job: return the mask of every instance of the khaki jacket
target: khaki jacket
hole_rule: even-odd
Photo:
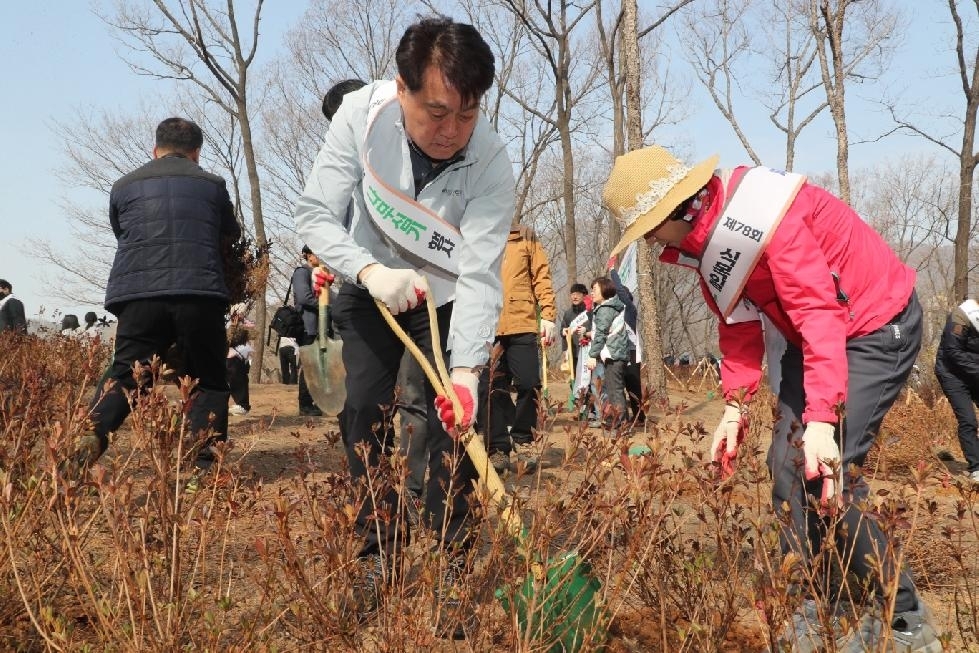
[[[537,311],[539,306],[542,318],[556,323],[557,316],[555,300],[547,256],[532,230],[524,225],[511,228],[506,244],[501,270],[503,289],[503,307],[497,329],[497,336],[538,332]]]

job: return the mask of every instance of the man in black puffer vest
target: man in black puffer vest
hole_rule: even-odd
[[[204,171],[198,164],[203,137],[200,127],[185,118],[168,118],[157,126],[153,160],[118,180],[111,189],[109,219],[118,244],[106,291],[105,308],[118,317],[114,356],[108,382],[99,387],[89,407],[95,432],[81,439],[79,461],[85,465],[94,462],[108,447],[108,434],[117,430],[131,410],[124,390],[137,390],[132,368],[137,361],[147,364],[154,354],[162,357],[173,343],[182,350],[186,364],[184,372],[198,381],[188,413],[189,425],[193,433],[212,429],[215,440],[226,440],[229,390],[225,376],[226,338],[224,317],[230,301],[223,270],[221,248],[223,239],[237,240],[241,233],[224,179]]]

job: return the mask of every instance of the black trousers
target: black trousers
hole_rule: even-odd
[[[305,378],[304,371],[300,365],[298,368],[298,401],[300,410],[313,408],[317,407],[309,391]],[[300,346],[311,344],[315,341],[317,336],[314,334],[306,334],[305,336],[297,340],[297,345]]]
[[[876,521],[870,518],[854,504],[867,499],[870,488],[859,472],[876,437],[883,419],[906,382],[920,348],[922,329],[922,310],[913,292],[907,307],[889,323],[872,333],[847,341],[848,384],[843,425],[835,430],[841,453],[841,484],[846,506],[837,532],[839,557],[860,580],[879,590],[878,574],[869,559],[884,556],[883,565],[888,583],[896,576],[898,588],[894,607],[897,612],[913,610],[917,602],[913,579],[906,569],[896,569],[888,554],[887,538]],[[767,460],[773,479],[773,503],[777,513],[784,514],[788,510],[790,527],[782,531],[781,542],[783,553],[794,552],[803,560],[809,560],[822,549],[826,529],[823,520],[813,508],[809,497],[820,497],[822,480],[807,481],[802,470],[802,415],[805,405],[803,356],[800,349],[789,343],[781,361],[782,377],[779,392],[779,414]]]
[[[608,359],[604,362],[603,393],[607,401],[607,405],[603,406],[602,415],[604,421],[608,426],[616,425],[621,422],[628,420],[628,405],[625,394],[626,388],[625,383],[628,361]]]
[[[625,370],[624,383],[627,396],[631,411],[630,416],[632,420],[637,420],[641,422],[645,420],[645,415],[642,403],[643,395],[641,373],[641,364],[636,362],[636,350],[630,350],[630,360]]]
[[[979,402],[979,388],[975,387],[967,380],[954,373],[945,363],[939,362],[935,367],[936,376],[950,404],[957,421],[957,433],[960,446],[967,463],[969,473],[979,471],[979,437],[977,437],[978,424],[975,409]]]
[[[283,384],[289,385],[297,383],[297,355],[295,347],[280,347],[278,352],[279,356],[281,376]]]
[[[394,390],[405,347],[386,323],[368,292],[348,282],[340,287],[333,309],[334,324],[344,342],[343,359],[346,370],[346,401],[339,421],[351,473],[355,481],[366,479],[368,468],[376,470],[382,456],[391,452],[394,439],[393,418]],[[429,475],[425,496],[426,513],[443,547],[470,547],[472,532],[468,497],[472,490],[477,473],[462,444],[454,440],[444,431],[434,408],[435,389],[426,381],[427,427],[425,431]],[[400,497],[394,487],[387,485],[380,490],[377,505],[367,493],[357,519],[357,529],[366,541],[360,555],[383,552],[391,553],[408,542],[400,542],[401,535],[393,517],[401,512]],[[399,315],[395,318],[427,357],[432,358],[432,339],[425,305]],[[438,308],[438,322],[444,349],[452,307],[451,303]],[[367,448],[366,464],[359,451],[365,444]],[[407,534],[406,520],[399,520],[402,526]]]
[[[172,345],[176,344],[182,352],[185,363],[184,373],[198,380],[188,412],[189,427],[194,432],[212,428],[216,439],[226,439],[227,433],[229,388],[226,379],[225,359],[228,348],[224,320],[227,304],[219,300],[182,296],[174,297],[132,300],[119,308],[113,361],[109,373],[109,379],[115,383],[100,384],[90,404],[90,416],[104,452],[108,442],[108,434],[117,430],[132,410],[124,391],[145,391],[152,382],[148,374],[137,380],[134,376],[134,365],[137,361],[147,365],[154,354],[162,357]]]
[[[540,342],[538,333],[523,333],[497,337],[496,341],[502,348],[502,353],[494,369],[486,368],[480,378],[477,417],[478,430],[486,434],[488,452],[502,451],[508,454],[512,449],[512,443],[525,444],[533,442],[533,432],[537,427],[538,405],[541,387],[540,366]],[[516,402],[512,399],[510,390],[512,384],[516,389]]]
[[[245,360],[238,356],[234,356],[230,358],[226,358],[226,367],[227,379],[230,389],[231,397],[236,404],[250,411],[249,388],[249,381],[248,374],[250,370],[250,364]]]

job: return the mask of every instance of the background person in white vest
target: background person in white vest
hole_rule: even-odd
[[[425,500],[425,516],[437,532],[443,567],[436,585],[436,602],[441,606],[435,630],[442,636],[465,637],[464,619],[456,599],[467,551],[475,534],[470,518],[469,497],[476,471],[455,435],[471,422],[479,368],[486,363],[501,303],[500,263],[514,208],[514,178],[503,143],[479,110],[479,101],[493,82],[494,58],[489,47],[473,27],[442,17],[425,18],[408,28],[395,51],[398,74],[395,80],[374,82],[343,97],[295,210],[299,235],[343,281],[333,308],[334,322],[343,340],[347,397],[340,423],[352,475],[361,480],[393,443],[393,432],[380,407],[391,404],[404,347],[381,317],[374,299],[386,304],[399,322],[428,355],[433,350],[424,299],[426,275],[435,301],[454,386],[464,405],[464,414],[457,417],[441,398],[441,411],[428,411],[429,477]],[[375,508],[369,494],[357,519],[365,543],[359,556],[364,581],[355,588],[360,615],[367,617],[377,608],[380,584],[391,581],[395,552],[403,549],[405,532],[383,519],[374,519]],[[400,496],[389,486],[379,498],[388,505],[399,506]],[[426,383],[427,405],[437,401],[432,388]],[[344,216],[352,202],[349,230],[344,227]],[[369,450],[366,462],[357,451],[365,444]]]
[[[870,490],[859,472],[884,417],[906,381],[920,347],[922,313],[914,290],[915,274],[847,204],[800,176],[760,167],[715,171],[717,156],[688,168],[663,148],[654,146],[618,156],[604,192],[604,203],[625,228],[613,254],[640,237],[666,246],[660,260],[692,266],[699,271],[704,298],[719,319],[722,386],[727,405],[711,446],[712,459],[721,462],[736,456],[740,416],[758,388],[765,349],[762,320],[786,341],[782,357],[769,363],[781,376],[774,384],[780,411],[768,457],[775,510],[788,513],[781,547],[810,563],[838,544],[823,540],[830,514],[839,514],[838,562],[860,582],[847,588],[870,587],[876,594],[852,632],[827,634],[841,651],[874,650],[885,635],[902,651],[936,653],[943,650],[908,572],[889,564],[888,542],[875,520],[865,516],[856,504],[867,498]],[[819,578],[821,565],[811,564],[817,581],[802,589],[802,602],[781,639],[795,651],[821,651],[824,636],[817,617],[819,601],[836,609],[839,587],[820,593],[830,582]],[[884,625],[880,617],[883,588],[896,587],[894,620]],[[883,555],[884,584],[871,560]]]

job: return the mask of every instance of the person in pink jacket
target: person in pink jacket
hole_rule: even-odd
[[[722,354],[721,378],[726,407],[711,444],[711,458],[730,473],[743,430],[743,416],[761,381],[763,355],[768,354],[770,383],[780,405],[767,461],[773,480],[773,506],[784,519],[781,549],[809,563],[814,581],[801,589],[801,602],[779,645],[801,652],[822,650],[829,637],[840,651],[872,650],[885,637],[903,651],[937,653],[943,649],[907,569],[895,569],[885,534],[858,506],[870,492],[859,472],[884,417],[906,381],[920,348],[922,313],[914,290],[915,272],[900,261],[884,240],[843,201],[799,175],[762,167],[715,170],[718,156],[688,167],[663,148],[653,146],[618,156],[604,191],[604,202],[624,228],[613,255],[638,238],[665,246],[660,260],[690,267],[699,272],[704,299],[719,318],[719,344]],[[854,628],[844,632],[836,619],[831,633],[820,624],[819,614],[841,614],[839,587],[819,592],[829,584],[819,578],[829,556],[876,593]],[[882,622],[883,587],[893,587],[896,583],[894,617],[887,625]],[[836,515],[835,542],[823,542]],[[881,567],[872,560],[884,556]]]

